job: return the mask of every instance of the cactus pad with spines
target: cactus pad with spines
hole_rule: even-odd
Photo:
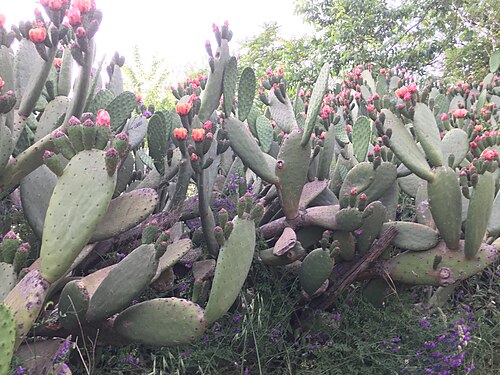
[[[242,72],[240,78],[238,86],[238,119],[241,121],[245,121],[249,114],[252,108],[253,102],[255,97],[256,85],[256,78],[254,70],[250,67],[246,67]]]
[[[387,211],[384,205],[379,200],[368,204],[363,213],[362,226],[355,232],[356,242],[356,250],[360,255],[364,255],[369,249],[373,242],[382,230],[383,223],[387,221]]]
[[[235,118],[230,118],[225,120],[224,124],[224,128],[227,132],[231,143],[231,147],[233,150],[241,159],[246,166],[251,169],[260,177],[266,181],[274,184],[277,180],[275,172],[269,166],[263,153],[243,123]]]
[[[173,298],[159,298],[139,303],[128,308],[118,315],[114,323],[114,328],[120,334],[131,341],[150,345],[167,346],[179,345],[192,343],[202,335],[207,326],[203,311],[198,305],[186,300],[172,297]]]
[[[432,216],[441,236],[449,248],[453,249],[457,248],[460,237],[462,218],[462,195],[457,176],[454,170],[446,166],[436,168],[435,176],[433,181],[427,183],[427,191],[429,200],[429,204]]]
[[[156,113],[149,119],[147,134],[148,132],[148,138],[149,154],[154,161],[154,165],[160,174],[164,174],[165,162],[165,158],[168,146],[168,135],[169,129],[167,121],[163,121],[163,118],[160,114]]]
[[[311,296],[319,289],[326,279],[330,276],[334,263],[328,250],[324,250],[321,248],[317,248],[309,253],[302,262],[299,275],[300,284],[307,294]]]
[[[132,112],[137,104],[137,100],[135,94],[128,91],[124,91],[112,100],[105,108],[110,116],[110,128],[118,134],[123,128],[127,121],[130,117]]]
[[[301,141],[303,133],[302,129],[294,129],[285,140],[280,149],[277,159],[275,173],[279,180],[277,186],[282,208],[287,219],[294,219],[298,214],[299,202],[305,181],[306,181],[311,151],[309,145],[301,146]]]
[[[233,231],[220,250],[217,263],[211,291],[205,313],[206,320],[209,324],[213,323],[225,314],[237,298],[246,278],[250,268],[255,248],[255,226],[253,220],[244,219],[237,216],[233,221]]]
[[[390,110],[385,109],[381,111],[385,114],[384,130],[392,129],[392,135],[390,141],[390,147],[399,160],[414,173],[420,177],[431,182],[434,176],[425,157],[421,152],[419,148],[414,141],[410,133],[400,119],[395,116]]]
[[[465,226],[465,239],[464,250],[465,256],[469,259],[474,259],[483,241],[490,217],[494,200],[495,190],[495,178],[493,174],[489,172],[485,172],[484,174],[480,175],[477,184],[473,189],[470,197],[467,215],[467,220]]]
[[[78,153],[69,163],[57,183],[50,201],[45,220],[41,249],[41,271],[43,275],[49,282],[53,282],[65,274],[81,250],[90,239],[96,227],[107,211],[116,183],[116,175],[109,176],[106,170],[105,161],[105,152],[100,150],[91,150]]]
[[[398,248],[413,251],[422,251],[427,250],[436,246],[439,240],[438,232],[431,228],[425,225],[411,222],[395,221],[387,222],[382,225],[382,232],[392,227],[394,227],[399,231],[391,243]]]
[[[107,210],[100,224],[96,229],[92,236],[90,242],[100,241],[107,238],[115,236],[128,230],[140,223],[149,216],[153,212],[157,205],[159,200],[158,195],[154,189],[142,188],[144,189],[136,189],[121,195],[111,201]]]
[[[438,127],[434,115],[427,105],[418,102],[415,107],[413,126],[416,132],[417,138],[425,152],[426,155],[432,165],[436,167],[441,166],[448,161],[443,159],[443,154],[441,150],[441,140]]]
[[[328,82],[330,73],[330,69],[329,64],[325,63],[322,68],[313,89],[309,102],[307,115],[301,142],[302,146],[305,146],[309,142],[320,110],[324,95],[328,87]]]
[[[500,247],[500,241],[497,240],[493,245],[483,244],[477,253],[475,258],[470,260],[466,258],[463,250],[464,246],[464,241],[460,241],[456,249],[450,250],[446,245],[442,240],[436,247],[426,251],[414,252],[407,252],[394,257],[386,261],[384,265],[385,272],[389,274],[392,280],[415,285],[447,286],[465,279],[481,271],[497,259],[497,253]],[[441,257],[441,260],[437,267],[433,267],[434,262],[436,257]]]
[[[10,292],[5,298],[4,302],[8,307],[12,313],[16,326],[16,335],[15,348],[17,348],[28,333],[43,307],[43,303],[47,295],[49,287],[49,282],[43,278],[40,272],[36,270],[32,270],[26,275],[21,280]]]
[[[14,346],[16,333],[16,329],[14,320],[11,312],[7,305],[3,304],[0,304],[0,374],[7,374],[9,369],[14,350]]]
[[[157,269],[158,263],[156,256],[156,250],[153,244],[144,244],[135,249],[114,267],[104,279],[96,290],[90,300],[86,318],[90,322],[94,322],[102,320],[120,311],[124,308],[146,288],[155,274]]]
[[[262,115],[258,115],[256,123],[256,127],[258,138],[262,151],[266,153],[270,150],[273,141],[274,133],[273,128],[268,119]]]
[[[369,144],[371,140],[372,133],[370,120],[364,116],[359,116],[356,121],[353,127],[353,147],[354,155],[359,162],[365,161],[368,149]]]
[[[178,261],[192,249],[192,244],[191,240],[187,239],[181,239],[176,241],[171,244],[169,244],[164,254],[160,257],[158,266],[155,274],[152,280],[153,282],[160,277],[161,273],[178,262]]]
[[[14,268],[12,264],[7,263],[3,262],[0,262],[0,302],[7,296],[10,291],[16,284],[17,280],[17,276],[15,272],[14,273]]]
[[[223,106],[225,115],[228,117],[230,116],[233,108],[233,102],[234,96],[236,92],[236,88],[238,79],[238,75],[237,60],[233,55],[229,60],[224,70],[223,85]]]

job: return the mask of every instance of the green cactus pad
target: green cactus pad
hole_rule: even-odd
[[[20,189],[21,195],[21,199],[25,216],[36,235],[41,239],[46,214],[53,191],[57,181],[57,177],[47,166],[43,165],[21,180]]]
[[[109,89],[111,90],[117,95],[122,93],[124,88],[123,87],[123,77],[122,72],[120,66],[116,65],[113,68],[113,72],[108,85]]]
[[[235,301],[244,283],[250,268],[255,248],[255,227],[253,221],[236,217],[233,221],[233,229],[230,236],[220,250],[211,291],[206,308],[205,315],[206,320],[210,325],[224,315]]]
[[[276,123],[277,127],[286,133],[288,133],[294,129],[296,129],[298,126],[295,115],[292,105],[288,96],[284,98],[285,103],[282,103],[275,95],[273,89],[269,93],[269,102],[270,104],[268,108],[272,118]]]
[[[37,141],[49,134],[59,126],[62,121],[61,117],[65,116],[70,100],[65,96],[58,96],[53,100],[48,103],[38,123],[36,130],[35,137],[35,141]]]
[[[400,119],[395,116],[390,110],[384,109],[382,111],[386,116],[384,124],[384,130],[392,129],[392,135],[390,141],[390,147],[399,160],[401,160],[405,166],[418,176],[431,182],[434,176],[425,157],[420,150],[414,141],[410,133]]]
[[[303,134],[301,143],[303,147],[304,146],[309,143],[321,106],[324,95],[328,87],[328,82],[330,73],[330,69],[329,64],[325,63],[322,68],[320,72],[317,80],[314,86],[311,96],[309,100],[308,110]]]
[[[465,279],[475,274],[480,272],[486,267],[496,261],[498,257],[500,245],[500,240],[491,245],[484,244],[473,259],[467,259],[463,251],[464,245],[464,241],[460,241],[457,249],[451,250],[447,248],[445,243],[441,242],[434,248],[426,251],[418,252],[408,252],[401,254],[383,262],[383,268],[390,276],[392,280],[415,285],[447,286]],[[437,267],[433,267],[436,257],[441,257],[441,260]]]
[[[387,80],[383,74],[379,74],[377,78],[376,87],[376,91],[379,95],[382,98],[387,92],[388,84]]]
[[[270,183],[275,183],[277,178],[273,170],[268,166],[265,155],[259,147],[254,139],[243,123],[235,118],[230,118],[225,120],[224,124],[224,128],[227,132],[231,143],[231,147],[236,154],[240,157],[244,164],[264,180]]]
[[[311,296],[316,292],[330,275],[333,268],[334,262],[330,255],[329,251],[318,248],[309,253],[302,262],[299,275],[300,284],[306,293]]]
[[[221,44],[218,50],[219,54],[219,58],[214,60],[214,68],[210,73],[204,90],[202,96],[201,106],[198,115],[201,121],[204,122],[208,120],[214,111],[218,108],[223,89],[223,81],[224,69],[230,58],[228,42],[226,39],[222,39]]]
[[[364,85],[365,83],[372,93],[375,93],[376,91],[376,84],[370,71],[369,70],[365,70],[363,71],[362,71],[361,75]]]
[[[365,161],[371,139],[372,134],[371,123],[370,119],[364,116],[359,116],[356,121],[353,127],[353,145],[354,155],[359,162]]]
[[[332,238],[333,241],[338,241],[338,247],[340,248],[340,252],[338,254],[342,260],[348,261],[352,261],[355,257],[355,238],[351,232],[339,231],[334,231]]]
[[[57,91],[57,96],[67,96],[70,94],[72,83],[71,74],[72,76],[72,69],[74,60],[71,54],[71,48],[68,46],[64,48],[62,60],[62,64],[58,74]]]
[[[438,232],[431,228],[425,225],[411,222],[395,221],[383,223],[382,230],[383,232],[391,227],[395,227],[398,231],[398,233],[391,243],[398,248],[413,251],[422,251],[427,250],[436,246],[439,240]]]
[[[340,210],[338,205],[332,206],[321,206],[308,208],[306,211],[305,218],[307,225],[312,225],[334,230],[351,231],[358,229],[362,223],[362,212],[356,209],[344,209]]]
[[[467,154],[469,150],[469,143],[467,133],[462,130],[463,129],[454,128],[447,132],[444,137],[441,144],[443,156],[446,163],[447,163],[449,157],[452,153],[455,159],[452,167],[455,168],[459,166],[462,162]]]
[[[259,256],[263,263],[267,265],[274,266],[284,266],[292,263],[298,260],[304,256],[306,252],[304,248],[300,242],[296,242],[295,246],[291,249],[284,255],[278,256],[274,254],[274,248],[267,249],[260,251]]]
[[[128,308],[118,315],[114,323],[114,329],[122,336],[134,342],[150,345],[165,346],[172,346],[192,343],[202,336],[207,326],[202,309],[198,305],[186,300],[172,297],[173,298],[159,298],[139,303]]]
[[[379,200],[385,207],[387,211],[387,220],[395,220],[397,212],[399,207],[399,203],[400,191],[399,184],[394,183],[384,194]]]
[[[397,180],[402,191],[409,195],[409,196],[414,197],[416,196],[418,188],[423,184],[427,182],[416,175],[412,173],[407,176],[401,177],[400,176]]]
[[[91,237],[96,227],[102,219],[108,208],[116,183],[116,175],[109,176],[106,170],[105,161],[105,152],[100,150],[90,150],[81,152],[71,159],[57,183],[50,201],[45,220],[41,249],[41,273],[49,282],[53,282],[65,274],[79,253]]]
[[[58,304],[59,318],[64,328],[71,330],[79,330],[88,323],[85,316],[87,312],[90,299],[93,295],[98,287],[110,272],[116,265],[116,264],[100,269],[86,276],[79,280],[73,280],[66,284],[61,293]]]
[[[238,86],[238,119],[241,121],[245,121],[249,114],[251,110],[255,96],[256,84],[256,78],[254,70],[250,67],[246,67],[242,72],[240,78]]]
[[[69,330],[77,329],[86,322],[85,317],[88,308],[89,300],[89,294],[84,284],[79,280],[72,280],[64,286],[60,296],[58,305],[59,319],[63,327]]]
[[[275,172],[280,182],[276,185],[280,199],[282,209],[288,219],[294,219],[298,214],[299,203],[304,184],[306,180],[311,155],[311,151],[309,145],[301,146],[302,133],[302,129],[294,129],[288,136],[281,146],[277,159]]]
[[[91,104],[89,108],[89,111],[96,114],[100,109],[107,108],[108,106],[113,100],[116,96],[116,95],[113,91],[109,90],[100,90],[93,98]]]
[[[415,200],[415,204],[416,218],[418,223],[426,225],[434,229],[437,228],[434,221],[430,210],[428,197],[427,190],[427,182],[423,181],[425,182],[419,186],[416,193]]]
[[[10,130],[7,126],[3,125],[0,120],[0,177],[4,169],[8,162],[14,148],[14,145],[12,141],[12,134]]]
[[[356,189],[359,194],[365,191],[373,182],[375,180],[377,171],[373,168],[373,164],[369,162],[362,162],[355,165],[347,174],[342,184],[339,194],[339,199],[342,207],[346,207],[351,193],[352,189]]]
[[[356,237],[356,250],[360,255],[364,255],[368,250],[381,231],[383,223],[387,221],[387,211],[384,205],[379,201],[375,201],[368,205],[363,212],[363,221],[361,227],[354,233]]]
[[[336,195],[340,198],[340,192],[343,182],[349,171],[349,170],[353,168],[355,164],[354,158],[345,159],[342,155],[339,155],[329,184],[329,189]]]
[[[228,118],[230,116],[233,108],[233,102],[234,96],[236,92],[236,88],[238,79],[238,70],[236,57],[232,56],[229,60],[224,70],[223,85],[223,105],[225,114]]]
[[[258,115],[256,123],[256,127],[258,138],[260,144],[260,148],[261,148],[263,152],[268,153],[271,147],[273,141],[274,135],[274,130],[268,119],[262,115]]]
[[[425,152],[428,159],[433,166],[441,166],[447,161],[443,159],[443,154],[441,150],[441,140],[439,130],[434,115],[427,105],[423,103],[416,103],[414,117],[413,126],[416,132],[417,138]]]
[[[332,162],[336,153],[334,151],[336,142],[335,135],[335,126],[330,126],[323,141],[323,146],[320,151],[317,170],[317,178],[320,180],[328,180],[330,177],[330,171],[332,167]]]
[[[169,136],[168,138],[169,131],[169,127],[167,122],[163,120],[162,116],[156,112],[149,120],[147,134],[149,153],[153,160],[156,168],[160,174],[164,174],[165,160],[167,150],[168,146]]]
[[[476,187],[472,189],[472,192],[470,197],[465,228],[465,236],[464,253],[468,259],[473,259],[480,247],[485,235],[492,209],[495,193],[495,178],[493,174],[489,172],[486,172],[480,176]]]
[[[3,301],[10,291],[13,289],[17,282],[17,276],[14,270],[13,265],[5,262],[0,262],[0,301]]]
[[[373,181],[364,192],[367,197],[367,202],[371,202],[376,200],[383,196],[383,195],[392,185],[396,181],[397,175],[397,168],[393,163],[389,162],[382,162],[375,171],[375,177]]]
[[[452,112],[456,110],[457,109],[466,107],[465,106],[465,102],[464,98],[460,95],[455,95],[451,101],[450,103],[449,110],[450,111]]]
[[[500,65],[500,49],[495,49],[497,50],[492,51],[489,62],[490,72],[493,73],[494,73],[499,69]]]
[[[17,348],[29,331],[37,318],[43,306],[44,299],[46,298],[50,284],[42,276],[40,272],[36,270],[32,270],[26,275],[18,283],[10,292],[4,300],[4,302],[9,308],[12,313],[16,326],[16,337],[15,348]]]
[[[137,100],[135,94],[128,91],[124,91],[112,100],[105,108],[110,116],[110,128],[118,134],[122,129],[131,115],[137,104]]]
[[[427,191],[429,199],[429,204],[433,219],[443,239],[449,248],[453,249],[457,248],[460,237],[462,218],[462,195],[457,175],[454,170],[446,166],[436,168],[435,177],[433,181],[427,184]]]
[[[124,191],[127,187],[131,181],[133,175],[135,163],[133,153],[129,152],[123,162],[120,168],[116,174],[116,182],[115,191],[113,197],[116,197]]]
[[[95,242],[115,236],[128,230],[140,223],[151,214],[152,214],[159,200],[158,195],[154,189],[143,188],[130,191],[119,196],[110,202],[108,209],[100,224],[96,229],[91,238],[90,242]]]
[[[148,130],[148,121],[145,116],[141,115],[137,115],[139,116],[132,117],[126,124],[123,131],[128,134],[129,139],[128,140],[131,149],[137,149],[142,143],[147,134]]]
[[[158,266],[158,261],[156,257],[156,250],[154,244],[146,244],[138,247],[128,255],[113,268],[100,284],[91,298],[87,312],[86,319],[90,322],[96,322],[107,318],[123,309],[146,288],[155,274]]]
[[[167,249],[164,254],[160,257],[158,266],[155,274],[152,280],[152,282],[158,279],[163,272],[167,269],[171,267],[175,264],[185,255],[192,249],[192,243],[190,239],[180,239],[167,246]]]
[[[299,209],[304,209],[317,197],[327,188],[328,182],[327,180],[315,180],[305,184],[300,198],[299,205]]]
[[[7,305],[3,304],[0,304],[0,374],[8,374],[9,369],[14,350],[16,331],[15,323],[11,312]]]
[[[500,234],[500,189],[497,193],[493,202],[491,215],[490,216],[487,228],[487,232],[489,237],[498,237]]]

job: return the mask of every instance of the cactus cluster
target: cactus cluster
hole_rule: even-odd
[[[171,89],[178,102],[173,110],[146,108],[133,93],[124,91],[121,73],[124,58],[115,53],[107,69],[108,81],[104,86],[99,74],[93,74],[94,36],[102,17],[92,2],[76,1],[53,10],[53,2],[42,2],[49,19],[38,12],[36,24],[23,23],[9,32],[0,26],[0,198],[4,198],[19,187],[25,217],[41,242],[41,249],[33,249],[13,231],[6,233],[0,246],[0,315],[1,344],[0,372],[4,373],[14,352],[40,316],[55,316],[58,324],[41,327],[53,335],[93,335],[99,330],[102,342],[178,345],[192,342],[234,306],[254,261],[297,274],[306,302],[330,304],[329,298],[344,286],[346,272],[353,280],[390,278],[393,282],[446,286],[476,274],[498,259],[500,200],[498,191],[500,80],[496,63],[483,82],[469,82],[450,87],[434,81],[417,86],[411,75],[400,68],[376,71],[370,66],[357,66],[334,85],[328,64],[324,65],[312,90],[304,95],[301,87],[291,96],[282,70],[270,70],[258,81],[252,68],[240,69],[228,46],[233,35],[227,23],[213,28],[217,49],[206,43],[210,72]],[[193,282],[191,301],[172,293],[175,276],[174,265],[192,263]],[[400,190],[414,198],[417,211],[415,222],[398,220],[397,209]],[[168,297],[143,299],[147,287],[167,293]],[[98,259],[119,252],[123,260],[103,264]],[[74,60],[80,65],[77,81],[71,81]],[[15,54],[9,45],[17,38],[20,46]],[[42,309],[47,301],[55,301],[53,310]],[[195,196],[188,197],[189,186],[195,186]],[[227,202],[225,208],[215,207],[220,200]],[[62,22],[66,14],[71,28]]]

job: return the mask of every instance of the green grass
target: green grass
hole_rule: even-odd
[[[496,353],[500,347],[500,315],[496,307],[500,301],[499,269],[491,267],[459,286],[445,307],[431,310],[423,308],[417,302],[425,299],[429,292],[428,288],[413,288],[387,299],[382,308],[374,307],[363,298],[360,286],[351,288],[331,312],[317,312],[305,309],[297,310],[299,291],[293,276],[276,269],[255,265],[248,280],[244,294],[226,317],[208,329],[203,339],[192,345],[173,348],[159,348],[137,345],[120,348],[105,347],[96,349],[94,374],[309,374],[374,374],[424,374],[427,367],[435,374],[450,368],[453,375],[467,374],[467,368],[476,367],[471,373],[492,375],[500,373],[500,361]],[[73,352],[71,367],[75,374],[86,374],[77,355]],[[461,362],[458,366],[451,366],[445,360]],[[463,329],[471,329],[464,337]],[[439,351],[440,357],[432,356]]]

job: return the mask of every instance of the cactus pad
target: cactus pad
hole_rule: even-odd
[[[392,227],[396,227],[398,233],[391,243],[398,248],[413,251],[421,251],[430,249],[437,245],[439,239],[437,231],[425,225],[411,222],[395,221],[384,223],[382,227],[382,232]]]
[[[236,299],[244,283],[250,268],[255,248],[255,226],[252,220],[243,219],[237,216],[233,221],[233,229],[229,237],[220,251],[217,261],[216,269],[211,291],[205,313],[206,320],[209,324],[213,323],[226,313]]]
[[[119,314],[114,323],[114,329],[124,337],[132,341],[150,345],[169,346],[187,344],[192,343],[202,335],[207,326],[202,309],[198,305],[186,300],[178,298],[158,298],[133,305]]]
[[[253,102],[255,97],[256,83],[256,78],[254,70],[250,67],[246,67],[242,72],[240,78],[238,88],[238,119],[241,121],[245,121],[249,114],[252,108]]]
[[[300,284],[307,294],[311,296],[319,289],[325,280],[329,277],[334,265],[333,259],[330,256],[329,251],[318,248],[309,253],[304,259],[301,266],[299,276]]]
[[[145,289],[155,274],[158,264],[156,257],[156,250],[154,244],[147,244],[139,246],[115,266],[104,279],[98,287],[90,300],[86,318],[90,322],[95,322],[106,318],[120,311],[124,308]]]
[[[15,323],[11,312],[9,308],[4,304],[0,304],[0,374],[7,374],[9,369],[10,364],[14,350],[14,346],[16,333]]]
[[[96,227],[107,211],[116,183],[116,177],[108,175],[105,164],[105,152],[100,150],[81,151],[71,159],[57,183],[52,196],[46,215],[41,248],[41,271],[43,275],[49,282],[53,282],[65,274],[79,253],[91,237]]]

